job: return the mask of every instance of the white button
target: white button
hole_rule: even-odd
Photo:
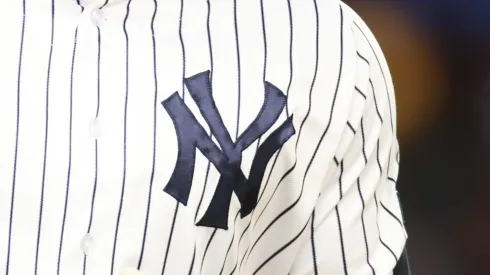
[[[85,255],[87,255],[89,254],[91,249],[92,249],[94,245],[94,241],[93,237],[89,234],[86,234],[82,239],[80,245],[80,247],[82,251]]]
[[[90,18],[93,24],[97,26],[101,26],[106,20],[104,13],[101,8],[96,8],[92,10]]]
[[[101,127],[100,121],[97,117],[90,122],[89,130],[91,135],[96,139],[98,139],[101,135],[102,130]]]
[[[142,272],[135,268],[125,268],[121,270],[119,274],[122,275],[145,275]]]
[[[84,25],[87,23],[98,26],[101,26],[106,20],[104,13],[100,7],[96,5],[92,4],[86,6],[79,19],[78,25]]]

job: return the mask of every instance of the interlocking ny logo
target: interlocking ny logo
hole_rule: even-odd
[[[164,190],[182,204],[187,205],[193,179],[196,152],[196,148],[214,165],[220,174],[220,178],[215,193],[207,210],[197,225],[218,228],[227,229],[230,204],[232,193],[236,193],[241,205],[240,213],[242,218],[250,214],[256,205],[258,195],[267,164],[273,155],[295,132],[291,116],[279,127],[261,144],[254,157],[248,180],[244,175],[240,167],[242,158],[242,152],[266,132],[278,119],[286,103],[286,97],[278,88],[265,81],[265,100],[257,117],[238,138],[235,142],[233,142],[216,106],[213,97],[209,78],[210,72],[206,71],[184,80],[186,86],[193,100],[194,100],[220,146],[217,146],[196,119],[177,92],[173,93],[169,98],[161,102],[173,121],[178,138],[178,153],[176,165],[172,175]]]

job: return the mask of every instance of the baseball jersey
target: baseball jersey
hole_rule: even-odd
[[[387,63],[371,31],[346,4],[331,0],[0,0],[0,273],[8,275],[94,275],[107,274],[182,275],[391,274],[405,245],[406,234],[395,187],[399,165],[394,90]]]

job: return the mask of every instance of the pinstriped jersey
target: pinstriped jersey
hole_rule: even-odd
[[[395,184],[399,166],[394,89],[387,63],[372,33],[354,11],[340,1],[294,0],[19,0],[0,2],[0,272],[10,275],[85,274],[207,275],[238,274],[391,274],[405,244],[406,236]]]

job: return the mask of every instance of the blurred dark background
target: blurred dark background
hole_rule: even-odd
[[[407,246],[413,275],[465,275],[490,274],[490,159],[489,155],[490,139],[490,0],[413,0],[409,1],[369,0],[345,0],[366,21],[377,38],[384,52],[391,70],[397,97],[398,132],[401,149],[401,165],[398,184],[409,237]]]

